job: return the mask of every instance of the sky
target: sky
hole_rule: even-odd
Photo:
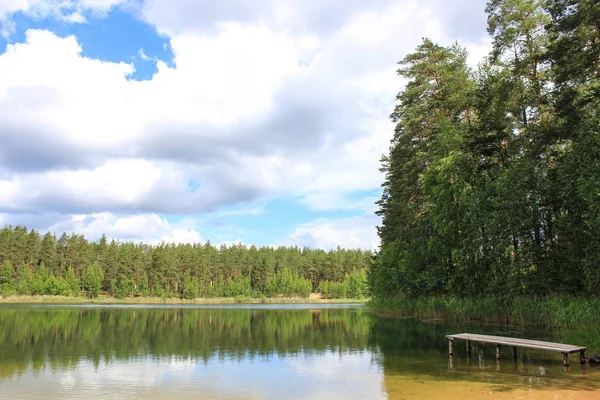
[[[387,152],[394,127],[389,117],[404,82],[396,73],[397,63],[426,37],[446,46],[457,41],[470,52],[469,62],[474,68],[490,49],[483,0],[55,0],[0,0],[0,225],[22,225],[45,232],[75,232],[95,241],[103,234],[122,241],[191,243],[200,242],[329,248],[378,248],[376,202],[381,195],[380,157]]]

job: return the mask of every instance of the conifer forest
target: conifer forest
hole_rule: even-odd
[[[373,256],[368,251],[339,249],[328,251],[294,247],[249,247],[241,244],[213,246],[209,241],[203,244],[162,244],[155,245],[107,240],[105,236],[95,242],[88,242],[84,236],[76,234],[63,234],[57,239],[53,233],[43,234],[20,226],[14,227],[7,226],[0,230],[0,292],[4,295],[52,295],[75,296],[80,294],[95,297],[102,292],[117,298],[139,296],[196,298],[201,297],[308,297],[311,292],[320,292],[326,298],[363,298],[367,295],[366,272]]]
[[[381,249],[370,273],[371,290],[376,298],[439,296],[477,297],[482,296],[544,296],[559,295],[598,296],[600,292],[600,4],[594,0],[492,0],[487,3],[488,29],[493,45],[492,53],[474,69],[467,62],[467,51],[457,43],[444,47],[427,39],[399,62],[398,75],[408,82],[397,98],[397,105],[390,116],[397,126],[388,152],[382,159],[382,170],[385,175],[384,190],[379,203]]]

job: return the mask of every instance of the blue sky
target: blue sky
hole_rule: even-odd
[[[136,18],[130,13],[118,8],[114,8],[106,15],[85,15],[87,23],[71,23],[50,17],[42,18],[31,18],[22,12],[17,12],[10,17],[13,25],[11,34],[0,38],[0,42],[4,52],[8,43],[21,43],[26,41],[25,32],[30,29],[37,29],[48,30],[60,37],[75,35],[82,48],[82,56],[104,61],[133,63],[135,70],[130,79],[141,80],[151,79],[156,70],[155,59],[159,59],[173,66],[173,56],[168,38],[157,33],[154,27]]]
[[[19,224],[45,231],[82,233],[93,241],[105,232],[109,237],[153,243],[158,241],[231,243],[237,241],[247,244],[375,248],[378,243],[374,201],[381,196],[379,160],[388,147],[394,128],[388,118],[403,82],[395,75],[396,63],[426,36],[445,45],[457,40],[470,51],[473,66],[488,50],[483,1],[460,0],[450,5],[441,0],[424,2],[381,0],[367,2],[355,0],[321,2],[316,0],[246,1],[127,0],[1,0],[0,9],[0,224]]]

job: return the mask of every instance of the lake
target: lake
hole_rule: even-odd
[[[359,399],[581,399],[600,398],[600,368],[578,365],[573,357],[571,368],[564,369],[560,354],[522,350],[517,361],[512,360],[510,348],[503,349],[503,358],[497,364],[494,346],[473,344],[471,357],[467,358],[463,342],[457,342],[453,359],[448,359],[446,334],[467,331],[549,340],[565,339],[564,334],[514,327],[482,325],[451,325],[437,322],[373,316],[362,305],[230,305],[184,306],[88,305],[0,305],[0,399]]]

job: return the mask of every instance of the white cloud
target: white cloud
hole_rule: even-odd
[[[147,61],[153,60],[154,59],[148,56],[147,56],[142,48],[141,47],[138,51],[138,54],[142,60]],[[155,58],[154,61],[157,61]]]
[[[452,43],[444,10],[453,8],[445,2],[397,2],[384,0],[328,2],[287,0],[283,2],[255,1],[191,2],[187,0],[149,0],[143,3],[140,16],[168,35],[175,62],[171,66],[156,60],[158,71],[149,81],[130,81],[134,64],[108,62],[84,57],[77,37],[59,37],[45,30],[28,30],[25,43],[10,44],[0,61],[0,213],[55,213],[59,215],[111,216],[91,218],[96,222],[77,225],[71,217],[62,221],[94,234],[101,228],[149,241],[161,238],[191,242],[200,236],[192,229],[167,226],[152,217],[152,236],[115,228],[119,215],[187,214],[209,212],[221,207],[255,203],[270,197],[298,198],[309,208],[321,210],[352,209],[360,213],[372,210],[373,194],[357,197],[355,193],[374,193],[380,186],[379,159],[387,150],[394,126],[387,120],[403,82],[396,75],[396,61],[414,48],[425,35],[446,44]],[[293,240],[328,247],[336,245],[370,247],[376,242],[374,217],[360,215],[354,219],[318,221],[299,227]],[[84,23],[87,13],[103,13],[116,6],[136,6],[130,0],[6,0],[0,3],[0,21],[19,11],[36,18],[51,17]],[[484,54],[490,44],[477,37],[467,43],[476,55]],[[474,8],[469,2],[460,1],[461,9]],[[151,59],[140,49],[138,56],[147,62]]]
[[[3,0],[0,4],[0,16],[6,17],[16,12],[22,12],[27,15],[30,15],[36,18],[53,17],[58,17],[62,15],[67,15],[73,12],[74,10],[79,12],[84,10],[98,12],[107,12],[113,7],[131,2],[131,0]]]
[[[208,208],[240,201],[232,191],[241,190],[249,193],[270,189],[278,183],[272,171],[279,163],[279,157],[267,155],[263,157],[240,154],[228,165],[219,165],[232,149],[221,146],[222,159],[210,164],[201,156],[184,164],[175,159],[166,162],[128,158],[136,152],[137,140],[148,135],[147,131],[154,126],[165,127],[156,139],[159,147],[168,143],[171,132],[179,127],[185,130],[188,139],[199,143],[225,139],[233,141],[247,132],[233,132],[230,140],[210,131],[262,112],[268,108],[277,79],[286,74],[285,39],[260,39],[270,35],[261,29],[256,32],[235,33],[224,41],[232,46],[222,51],[216,48],[218,41],[193,37],[179,38],[173,42],[177,63],[177,70],[163,66],[155,78],[148,82],[127,81],[125,76],[133,70],[129,64],[101,62],[79,56],[81,49],[73,37],[59,38],[47,31],[28,31],[26,44],[11,45],[6,53],[0,56],[0,112],[3,122],[24,130],[16,137],[12,128],[0,134],[7,144],[29,140],[31,146],[10,151],[5,147],[6,158],[15,157],[15,162],[41,163],[55,152],[49,147],[72,148],[57,161],[67,163],[66,168],[26,174],[17,172],[11,177],[0,180],[5,189],[0,196],[0,204],[11,210],[15,207],[37,208],[33,202],[51,204],[48,199],[67,197],[77,201],[86,212],[90,208],[99,211],[147,205],[157,212],[202,211]],[[246,74],[238,74],[232,68],[244,59],[255,59],[255,67]],[[40,150],[42,154],[15,156],[20,151],[33,152],[46,139],[48,148]],[[202,182],[201,189],[193,193],[186,187],[191,178]],[[195,53],[213,53],[212,64],[204,61]],[[271,57],[262,48],[263,44],[280,52]],[[259,67],[259,58],[265,56],[271,69]],[[68,165],[70,158],[87,165]],[[201,124],[204,131],[193,130]],[[231,59],[231,54],[237,54],[238,60]]]
[[[55,200],[69,197],[81,205],[82,211],[111,210],[162,203],[168,203],[148,211],[173,212],[203,211],[208,208],[243,200],[222,198],[239,190],[251,193],[274,190],[287,181],[294,186],[293,176],[286,172],[296,170],[297,158],[268,154],[261,155],[243,154],[244,148],[227,148],[225,143],[218,150],[226,157],[229,151],[237,155],[229,165],[219,165],[219,160],[206,166],[202,156],[182,166],[176,158],[167,164],[147,159],[121,159],[135,154],[138,141],[154,126],[166,127],[155,140],[166,144],[173,129],[180,127],[186,132],[183,140],[209,143],[215,140],[234,140],[251,134],[243,124],[244,120],[252,127],[273,105],[273,96],[286,76],[298,71],[293,41],[263,28],[226,28],[220,40],[189,36],[172,39],[177,68],[162,67],[151,82],[126,81],[126,76],[133,71],[131,65],[102,62],[80,56],[81,48],[74,37],[59,38],[46,31],[28,31],[26,44],[11,45],[6,53],[0,56],[0,77],[0,89],[3,120],[13,126],[32,127],[11,140],[29,140],[32,145],[22,151],[33,151],[42,138],[56,146],[72,148],[57,161],[67,163],[66,169],[14,175],[0,183],[6,187],[0,203],[9,210],[26,207],[35,208],[35,203],[55,204]],[[203,182],[202,190],[192,193],[187,190],[187,183],[192,177]],[[41,162],[39,157],[25,154],[16,161]],[[73,162],[89,165],[68,165],[69,157],[89,155]],[[246,60],[244,75],[235,71],[242,60]],[[210,62],[203,61],[199,54],[214,54]],[[230,129],[215,135],[226,124]],[[320,161],[315,157],[310,166]],[[355,176],[351,182],[361,182]]]
[[[160,243],[161,242],[181,244],[184,243],[191,243],[191,244],[203,242],[200,235],[197,231],[192,230],[180,229],[174,229],[166,235],[162,235],[156,242]]]
[[[108,203],[116,202],[127,208],[141,207],[146,196],[150,196],[157,185],[165,185],[174,191],[175,197],[178,193],[177,181],[181,180],[177,175],[177,171],[165,169],[144,160],[116,160],[109,161],[97,168],[88,170],[84,169],[80,170],[52,171],[44,173],[17,175],[10,181],[3,181],[5,189],[0,194],[0,202],[6,209],[16,211],[22,210],[26,211],[43,206],[45,202],[56,202],[55,207],[61,207],[60,202],[66,202],[71,203],[70,208],[78,203],[88,205],[86,208],[101,209]],[[48,208],[53,207],[47,204]]]
[[[133,0],[2,0],[0,3],[0,33],[5,36],[9,36],[12,32],[14,28],[10,18],[14,13],[21,12],[25,15],[36,19],[51,18],[55,18],[70,23],[82,23],[87,22],[83,12],[90,12],[96,15],[102,15],[108,12],[112,8],[121,5],[126,5],[131,4]]]
[[[490,37],[484,37],[479,42],[471,43],[467,48],[469,53],[467,61],[471,68],[476,70],[479,64],[483,61],[485,57],[489,56],[489,55],[493,48],[492,41]]]
[[[231,210],[223,210],[218,212],[218,216],[228,216],[249,215],[257,215],[264,214],[265,212],[265,207],[263,204],[262,206],[246,208]]]
[[[297,245],[301,247],[307,246],[315,248],[330,249],[334,249],[338,246],[345,248],[361,248],[367,250],[376,250],[379,246],[379,240],[376,230],[376,225],[380,223],[380,218],[370,212],[359,216],[336,219],[320,219],[304,224],[297,228],[277,245]]]
[[[238,239],[231,241],[223,241],[217,245],[224,245],[228,247],[234,246],[240,246],[249,247],[249,245],[243,242],[241,238],[240,240],[238,237]]]
[[[51,232],[62,232],[83,234],[88,240],[97,240],[102,234],[106,234],[107,238],[155,244],[162,242],[173,243],[199,243],[204,242],[199,232],[194,227],[192,221],[184,220],[172,223],[156,214],[141,214],[119,217],[109,213],[95,213],[88,215],[73,215],[70,219],[53,224],[47,230]]]
[[[83,16],[81,12],[77,11],[63,17],[63,20],[70,23],[86,23],[87,19]]]

